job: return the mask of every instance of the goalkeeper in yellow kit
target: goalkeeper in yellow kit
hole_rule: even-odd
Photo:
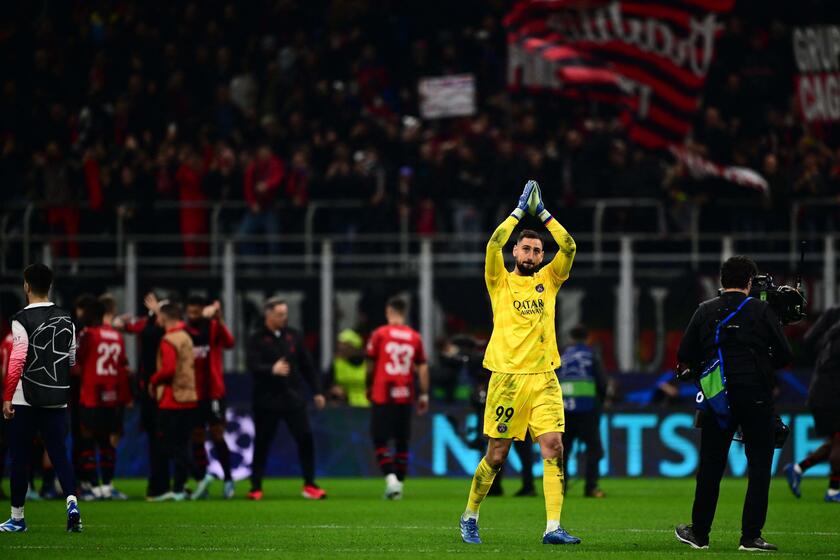
[[[544,207],[538,184],[529,180],[514,211],[493,233],[486,250],[485,279],[493,310],[494,326],[483,364],[492,373],[487,396],[483,431],[490,439],[487,452],[475,471],[466,510],[459,521],[463,542],[481,544],[477,523],[480,505],[487,494],[497,473],[502,468],[514,439],[523,440],[528,429],[534,440],[539,442],[544,466],[544,489],[547,523],[543,544],[577,544],[581,542],[559,526],[563,498],[562,437],[565,422],[561,389],[554,371],[561,365],[555,334],[555,304],[557,291],[568,278],[576,250],[574,240]],[[551,262],[540,268],[544,256],[542,239],[536,231],[522,230],[513,249],[515,267],[511,273],[505,269],[502,249],[526,211],[539,217],[559,246],[559,251]]]

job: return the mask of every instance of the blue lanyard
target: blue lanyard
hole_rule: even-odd
[[[737,308],[719,323],[715,330],[715,346],[717,347],[719,366],[721,377],[724,387],[726,386],[726,382],[724,372],[724,365],[721,348],[719,342],[719,336],[721,328],[735,316],[752,297],[748,296],[744,300]]]

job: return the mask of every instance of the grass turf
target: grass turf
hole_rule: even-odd
[[[27,503],[28,534],[0,534],[0,558],[82,558],[119,557],[175,558],[190,557],[223,558],[277,557],[284,558],[383,558],[442,557],[485,558],[489,554],[503,558],[533,558],[572,553],[577,558],[671,558],[684,555],[738,557],[739,523],[745,480],[724,480],[709,551],[695,551],[673,539],[673,525],[689,520],[694,480],[606,479],[601,484],[609,496],[604,500],[583,499],[580,484],[571,486],[564,505],[563,526],[584,540],[579,546],[550,547],[540,544],[544,523],[543,498],[491,497],[484,503],[480,523],[483,546],[461,544],[456,522],[465,504],[469,483],[467,479],[408,479],[404,501],[388,502],[381,500],[383,484],[379,479],[333,479],[320,482],[330,492],[327,500],[316,502],[301,499],[298,480],[269,480],[265,487],[266,498],[258,503],[245,501],[246,483],[238,483],[236,500],[222,501],[220,483],[214,484],[208,501],[154,504],[142,502],[143,482],[122,480],[118,487],[132,496],[132,501],[81,503],[85,531],[81,534],[65,534],[63,504],[57,502]],[[783,479],[775,478],[772,485],[770,507],[764,537],[781,547],[778,555],[790,557],[840,557],[840,505],[823,503],[824,480],[805,480],[802,499],[796,500],[789,492]],[[517,480],[505,480],[508,494],[517,488]]]

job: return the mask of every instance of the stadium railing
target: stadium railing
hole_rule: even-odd
[[[55,236],[35,229],[35,214],[44,206],[30,203],[13,208],[5,206],[0,217],[0,282],[16,288],[23,265],[36,259],[52,264],[62,277],[120,287],[135,312],[143,290],[174,278],[191,282],[193,286],[223,294],[226,312],[243,340],[242,318],[235,306],[244,290],[268,280],[276,286],[289,286],[304,279],[320,300],[321,360],[329,360],[336,317],[330,303],[342,286],[363,286],[372,279],[408,279],[419,300],[421,330],[434,341],[434,290],[463,285],[447,280],[480,279],[487,233],[419,235],[410,233],[405,223],[397,234],[357,234],[352,237],[320,232],[316,226],[321,212],[346,209],[364,210],[358,201],[315,201],[307,208],[303,221],[303,233],[268,238],[263,235],[243,236],[227,233],[224,213],[242,214],[244,203],[199,203],[209,211],[209,234],[190,237],[169,233],[132,233],[123,224],[113,233]],[[616,333],[617,355],[622,368],[634,370],[636,339],[631,295],[640,281],[679,281],[688,272],[713,277],[721,261],[734,253],[749,253],[766,269],[780,276],[795,271],[800,239],[811,244],[804,272],[820,281],[809,298],[818,312],[837,301],[837,273],[836,233],[799,228],[801,210],[811,207],[837,208],[835,199],[798,200],[790,208],[792,229],[771,233],[737,232],[725,235],[699,232],[699,210],[694,210],[688,230],[676,234],[664,231],[663,202],[650,199],[611,199],[581,203],[580,207],[592,210],[593,231],[573,233],[579,248],[575,264],[575,280],[606,279],[625,294],[618,298]],[[652,227],[646,232],[606,232],[603,223],[610,210],[637,207],[650,214]],[[79,242],[81,257],[76,261],[52,252],[52,243]],[[204,252],[190,260],[181,255],[184,241],[202,244]],[[155,207],[173,212],[188,206],[181,203],[160,202]],[[264,252],[270,240],[281,248],[276,255]],[[248,243],[258,250],[256,254],[246,253]],[[241,362],[241,349],[233,360]]]
[[[307,204],[298,234],[284,234],[271,238],[264,235],[242,236],[226,230],[225,226],[239,221],[248,208],[244,201],[202,201],[198,202],[158,201],[152,207],[158,212],[167,212],[177,226],[175,212],[188,208],[202,208],[208,211],[208,233],[187,238],[176,232],[160,233],[162,224],[156,220],[149,232],[131,232],[122,214],[115,215],[115,228],[113,232],[54,236],[33,224],[39,211],[49,207],[45,202],[8,203],[0,215],[0,273],[16,271],[8,261],[12,244],[20,243],[20,263],[31,262],[33,245],[53,241],[71,242],[98,246],[97,250],[85,251],[79,264],[91,264],[91,252],[100,264],[113,255],[116,267],[122,266],[127,239],[149,244],[182,244],[185,240],[207,245],[208,262],[198,258],[197,263],[218,271],[221,262],[223,241],[235,235],[237,240],[245,244],[291,243],[298,253],[303,252],[307,271],[311,273],[316,258],[317,244],[325,238],[340,238],[342,234],[318,232],[317,221],[325,212],[345,210],[363,211],[365,203],[358,200],[312,200]],[[707,208],[688,204],[688,224],[679,224],[679,231],[670,231],[666,219],[667,208],[662,200],[650,198],[581,199],[570,212],[578,213],[584,209],[591,218],[591,236],[575,231],[575,238],[590,242],[594,269],[599,272],[604,262],[604,252],[622,235],[630,235],[637,239],[659,239],[677,242],[688,241],[687,251],[693,271],[698,269],[703,242],[710,239],[720,239],[722,233],[700,234],[701,213]],[[766,241],[773,240],[775,249],[783,240],[787,242],[790,267],[795,266],[802,234],[814,236],[836,225],[822,215],[805,222],[807,231],[802,232],[802,215],[810,210],[838,208],[838,201],[834,197],[795,200],[790,207],[790,221],[785,225],[785,239],[778,239],[778,233],[757,232],[753,235],[746,231],[730,232],[734,239],[753,239],[757,236]],[[411,232],[411,225],[406,215],[400,215],[397,232],[362,234],[353,234],[352,243],[377,242],[388,243],[388,252],[398,251],[404,263],[418,240],[424,238]],[[636,223],[643,222],[649,227],[644,231],[608,232],[604,222],[611,211],[638,211]],[[484,234],[432,234],[433,239],[448,239],[470,244],[483,242]],[[755,211],[755,206],[738,199],[715,201],[718,208],[735,208],[743,204],[745,211]],[[281,212],[292,210],[291,204],[281,202],[276,209]],[[83,212],[91,211],[87,203],[78,203],[73,207]],[[178,254],[176,248],[162,253]],[[184,263],[179,255],[174,262]],[[112,246],[106,251],[101,250],[105,246]]]

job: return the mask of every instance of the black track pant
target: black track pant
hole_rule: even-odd
[[[567,412],[565,430],[563,434],[564,462],[563,468],[565,473],[574,442],[578,439],[585,444],[585,492],[591,491],[598,487],[599,471],[599,462],[603,455],[603,449],[600,434],[600,411],[594,410],[585,412]]]
[[[190,436],[195,424],[195,409],[176,410],[158,409],[157,414],[158,431],[157,435],[162,453],[165,458],[168,470],[169,461],[173,462],[173,479],[172,490],[177,493],[183,492],[185,483],[189,476],[197,477],[197,471],[192,459],[190,443]],[[166,485],[168,488],[168,471],[167,473]]]
[[[745,386],[729,386],[728,391],[729,399],[735,422],[742,430],[748,466],[748,486],[742,516],[742,538],[749,539],[760,537],[766,519],[774,444],[774,410],[769,389]],[[721,429],[712,415],[706,413],[702,420],[700,458],[692,516],[694,532],[701,540],[707,538],[711,528],[719,495],[720,483],[727,463],[728,453],[734,432]]]
[[[11,489],[11,507],[23,507],[28,487],[28,478],[27,474],[33,438],[39,433],[58,477],[65,497],[75,494],[76,484],[72,464],[68,456],[68,451],[65,443],[69,426],[67,408],[44,408],[18,405],[14,407],[16,415],[8,423],[9,450],[11,457],[10,483]]]
[[[142,428],[147,433],[148,449],[149,475],[147,485],[146,496],[157,496],[164,493],[168,490],[168,474],[169,470],[167,457],[163,448],[163,441],[158,436],[157,402],[147,395],[139,397]]]
[[[307,410],[303,407],[289,410],[261,409],[255,409],[254,414],[255,431],[254,454],[251,478],[252,491],[261,490],[269,451],[281,420],[285,422],[296,444],[303,478],[306,485],[314,485],[315,466],[314,439],[310,425]]]

